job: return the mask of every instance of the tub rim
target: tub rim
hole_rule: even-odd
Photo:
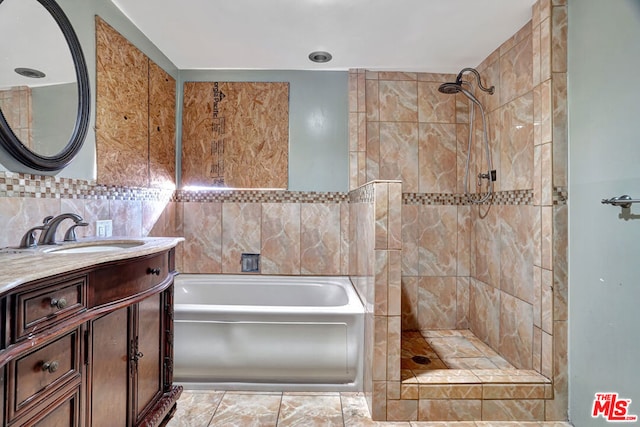
[[[209,273],[199,274],[190,273],[177,275],[174,280],[174,312],[179,313],[203,313],[212,311],[232,314],[250,311],[257,313],[278,313],[301,314],[325,313],[346,314],[358,314],[365,313],[365,308],[355,287],[349,276],[341,275],[322,276],[316,275],[311,276],[301,275],[274,275]],[[307,283],[312,283],[326,281],[331,284],[337,285],[345,291],[347,298],[347,304],[334,306],[317,306],[311,305],[305,306],[267,305],[238,305],[179,303],[176,290],[183,281],[195,284],[201,281],[205,281],[209,278],[223,279],[238,283],[249,280],[267,282],[271,280],[277,278],[293,285],[300,280]]]

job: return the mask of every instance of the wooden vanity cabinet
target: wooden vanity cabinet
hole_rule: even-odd
[[[6,296],[6,303],[10,308],[6,313],[6,348],[0,351],[1,370],[0,409],[3,415],[0,427],[27,426],[163,426],[172,415],[182,388],[172,385],[173,282],[174,272],[173,249],[157,254],[109,263],[92,268],[22,286]],[[66,301],[57,305],[62,297]]]
[[[90,327],[90,342],[87,378],[87,393],[90,397],[88,407],[88,426],[98,427],[103,426],[124,426],[129,425],[128,418],[129,351],[128,346],[128,308],[124,307],[104,315],[92,321]]]
[[[154,403],[159,399],[163,392],[163,354],[165,337],[164,332],[164,294],[156,294],[131,307],[133,322],[133,338],[130,343],[132,373],[134,421],[137,425],[151,409]]]
[[[89,423],[92,427],[122,425],[139,425],[152,410],[164,392],[163,387],[165,324],[165,292],[148,297],[140,302],[109,313],[91,322],[90,362],[88,365],[90,382],[89,389],[91,404]]]

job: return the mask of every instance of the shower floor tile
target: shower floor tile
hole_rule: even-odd
[[[426,330],[424,331],[406,331],[402,333],[401,364],[401,369],[422,370],[449,369],[515,369],[513,366],[492,349],[467,330]]]

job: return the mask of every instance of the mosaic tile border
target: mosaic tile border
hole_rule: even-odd
[[[21,197],[44,198],[75,198],[92,188],[95,184],[89,181],[83,180],[26,174],[22,174],[9,172],[0,171],[0,197]]]
[[[348,194],[340,192],[328,192],[324,193],[312,192],[305,192],[278,190],[216,190],[198,191],[176,190],[171,201],[178,202],[230,203],[340,203],[349,201]]]
[[[169,189],[135,188],[116,186],[99,185],[92,181],[69,178],[61,178],[53,176],[47,176],[0,171],[0,197],[46,198],[63,199],[97,199],[120,200],[161,201],[167,201],[173,196],[174,190]]]
[[[449,193],[448,194],[436,193],[403,193],[403,204],[412,205],[468,205],[472,204],[467,199],[466,195]],[[528,189],[526,190],[519,190],[496,192],[491,199],[481,204],[485,205],[493,204],[498,205],[528,205],[532,204],[533,198],[533,190]]]
[[[373,184],[366,184],[350,192],[349,193],[349,203],[372,203],[374,199],[374,188]]]
[[[553,190],[553,205],[565,205],[567,204],[568,194],[568,189],[565,187],[555,187]]]
[[[373,184],[366,184],[348,193],[336,192],[325,193],[278,190],[217,190],[195,191],[146,188],[139,188],[99,185],[92,181],[0,171],[0,197],[91,199],[156,201],[220,203],[340,203],[344,202],[359,203],[369,203],[373,201],[374,189]],[[403,193],[402,204],[413,205],[470,205],[464,194],[420,193]],[[496,192],[489,203],[500,205],[530,205],[533,200],[533,189]],[[566,205],[568,197],[568,189],[564,187],[555,187],[553,191],[553,205]]]

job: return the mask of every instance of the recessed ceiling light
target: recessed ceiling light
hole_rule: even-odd
[[[324,63],[328,62],[332,59],[332,55],[329,53],[325,51],[315,51],[311,53],[310,53],[308,57],[313,62],[320,63]]]
[[[32,78],[43,78],[47,75],[41,71],[35,69],[29,68],[15,68],[14,71],[18,74],[25,77]]]

